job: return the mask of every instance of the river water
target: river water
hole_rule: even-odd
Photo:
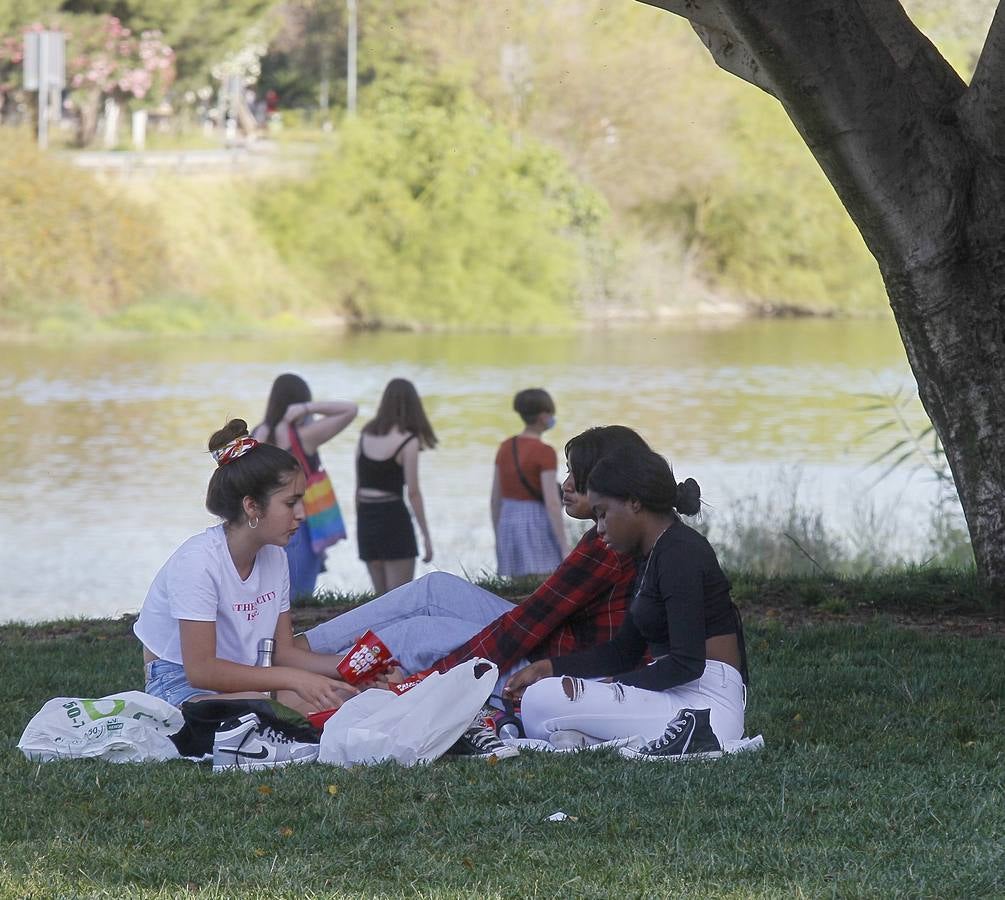
[[[678,477],[695,476],[709,505],[714,542],[716,515],[740,502],[753,509],[789,491],[807,508],[820,509],[830,528],[847,534],[861,527],[861,508],[874,504],[885,517],[900,516],[897,531],[911,544],[935,488],[902,470],[870,489],[879,471],[865,464],[898,436],[887,432],[862,440],[868,429],[891,417],[888,411],[863,412],[863,394],[914,390],[914,382],[893,322],[784,320],[582,334],[518,336],[380,334],[220,341],[197,340],[5,346],[0,365],[0,574],[0,621],[120,614],[138,609],[155,572],[180,542],[213,522],[202,503],[213,465],[204,448],[210,433],[233,415],[259,422],[273,377],[284,370],[304,375],[317,398],[352,399],[361,405],[361,418],[322,450],[353,535],[353,451],[359,427],[373,412],[385,382],[396,375],[416,382],[441,442],[435,451],[422,454],[420,475],[436,551],[433,564],[417,568],[473,575],[495,569],[488,501],[494,452],[499,441],[519,429],[510,398],[520,387],[545,386],[556,399],[558,424],[548,437],[555,447],[591,424],[623,423],[635,427],[672,460]],[[368,581],[351,539],[330,550],[323,586],[366,590]],[[924,422],[918,409],[911,424]]]

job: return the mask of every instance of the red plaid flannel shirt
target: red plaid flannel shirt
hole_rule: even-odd
[[[611,639],[626,616],[636,569],[634,558],[614,553],[597,535],[596,528],[591,528],[549,578],[532,594],[451,653],[434,664],[433,668],[443,672],[473,657],[482,657],[494,661],[502,673],[521,659],[533,660],[557,656],[592,647]]]

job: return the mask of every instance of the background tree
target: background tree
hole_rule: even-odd
[[[369,97],[369,113],[347,121],[340,133],[337,151],[324,155],[310,179],[276,184],[260,198],[259,219],[284,257],[311,261],[321,294],[360,323],[458,325],[477,320],[482,327],[529,326],[558,323],[568,317],[578,283],[584,276],[583,250],[606,211],[600,198],[576,179],[558,153],[531,139],[516,144],[507,129],[493,124],[482,103],[456,84],[422,82],[398,85],[402,92]]]
[[[326,110],[332,105],[342,105],[343,92],[334,88],[343,83],[346,63],[346,32],[344,20],[345,0],[300,0],[284,4],[276,10],[278,26],[262,64],[260,91],[275,90],[285,108],[302,108],[319,107]]]
[[[164,98],[175,77],[175,52],[163,41],[160,31],[145,31],[135,34],[113,16],[65,16],[56,26],[67,34],[67,81],[71,94],[80,109],[77,132],[77,145],[87,146],[93,139],[102,103],[108,99],[119,105],[134,100],[151,105]]]
[[[999,6],[968,86],[912,21],[897,0],[643,0],[688,19],[720,67],[776,96],[837,192],[878,263],[924,405],[944,445],[964,509],[979,570],[990,581],[1005,586],[1005,326],[1005,14]]]
[[[534,0],[482,6],[471,16],[469,0],[428,0],[395,27],[406,38],[412,63],[436,72],[454,72],[490,106],[497,120],[559,148],[579,176],[602,191],[611,210],[610,238],[617,251],[607,257],[611,269],[597,288],[598,306],[647,313],[657,309],[686,314],[703,301],[768,312],[792,307],[806,312],[884,314],[885,297],[876,264],[819,168],[771,97],[754,97],[742,83],[724,79],[709,83],[710,61],[683,21],[639,5],[593,0]]]
[[[163,34],[163,39],[177,54],[177,77],[181,87],[198,86],[205,83],[211,66],[230,51],[237,49],[244,43],[248,30],[258,22],[275,3],[271,0],[219,0],[210,3],[197,0],[64,0],[60,2],[40,3],[36,0],[26,0],[33,7],[48,15],[62,13],[114,16],[134,32],[157,30]],[[3,4],[10,3],[14,9],[20,6],[20,0],[0,0],[0,22],[3,18]],[[26,22],[23,14],[14,18],[15,22]]]
[[[61,31],[66,35],[66,68],[67,88],[79,111],[77,126],[77,144],[86,147],[93,139],[102,102],[108,99],[119,105],[134,100],[151,105],[164,98],[175,79],[175,54],[156,29],[135,33],[114,17],[82,14],[61,14],[32,23],[0,41],[0,93],[20,82],[25,32],[49,29]]]

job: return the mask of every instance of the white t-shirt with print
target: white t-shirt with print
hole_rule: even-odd
[[[279,615],[289,609],[290,584],[288,562],[284,549],[268,544],[258,552],[250,575],[244,582],[240,579],[227,545],[222,523],[188,539],[169,559],[154,578],[133,631],[140,641],[158,658],[182,664],[179,620],[216,621],[216,657],[247,665],[256,663],[258,642],[262,638],[273,638]]]

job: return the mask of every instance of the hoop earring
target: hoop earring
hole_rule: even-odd
[[[249,528],[254,529],[258,527],[259,522],[259,518],[255,516],[254,520],[249,519],[248,524]]]

